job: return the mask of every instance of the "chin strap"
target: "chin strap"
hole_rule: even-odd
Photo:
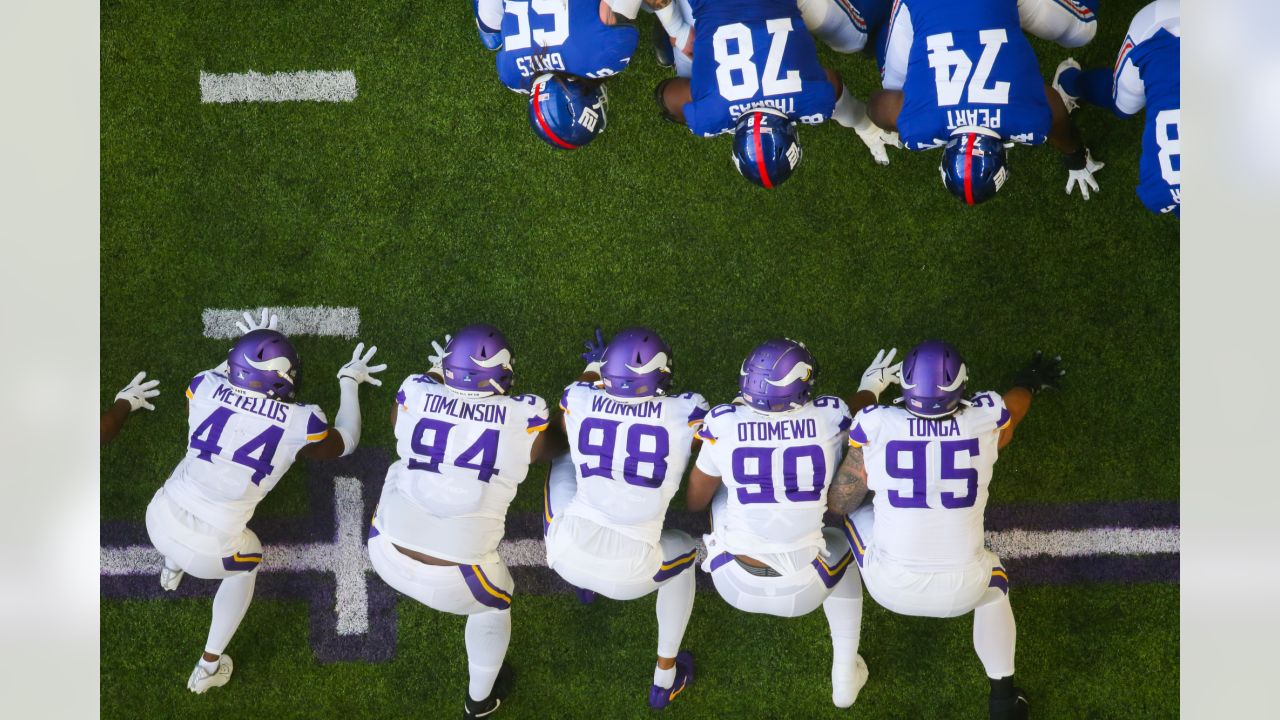
[[[344,444],[343,457],[347,456],[354,452],[360,441],[362,426],[358,389],[360,384],[351,378],[343,378],[339,380],[340,386],[340,405],[334,423],[334,429],[342,437]]]

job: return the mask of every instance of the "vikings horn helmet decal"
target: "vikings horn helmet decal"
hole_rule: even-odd
[[[286,337],[277,331],[268,329],[258,329],[250,332],[239,339],[228,353],[228,378],[232,385],[243,390],[270,398],[290,401],[294,400],[295,388],[300,361],[296,352]]]
[[[740,375],[740,396],[747,405],[764,412],[781,412],[801,407],[809,401],[817,367],[816,361],[803,343],[785,338],[775,338],[762,343],[752,350],[741,366]]]
[[[455,334],[446,347],[442,362],[445,385],[462,394],[474,397],[508,393],[514,379],[512,355],[508,339],[494,326],[483,324],[465,326]]]
[[[901,374],[902,399],[905,409],[919,417],[933,419],[944,417],[955,412],[963,401],[967,382],[967,368],[957,349],[942,340],[927,340],[914,347],[904,359]]]
[[[601,377],[606,393],[619,398],[640,398],[663,394],[671,381],[671,348],[655,331],[643,327],[631,327],[618,332],[610,341],[601,360]]]

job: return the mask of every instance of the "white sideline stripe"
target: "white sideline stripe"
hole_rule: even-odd
[[[199,79],[202,103],[314,101],[329,102],[351,102],[357,97],[357,81],[352,71],[313,71],[281,72],[266,74],[250,71],[246,73],[214,74],[201,71]]]
[[[267,308],[269,314],[278,315],[278,330],[288,336],[301,335],[335,336],[351,339],[358,335],[360,327],[360,310],[355,307],[306,306],[302,307],[277,307]],[[206,308],[202,313],[205,337],[223,339],[239,338],[243,333],[235,324],[243,321],[243,314],[248,311],[255,321],[261,318],[261,308],[231,309],[220,309]]]
[[[1090,555],[1138,555],[1179,552],[1179,529],[1175,528],[1109,528],[1082,530],[1036,531],[1020,530],[993,531],[986,534],[987,546],[1004,560],[1037,556],[1070,557]],[[348,552],[339,563],[332,556],[334,543],[318,543],[299,545],[269,545],[264,548],[265,561],[260,572],[293,572],[313,570],[371,571],[363,540],[363,528],[359,527],[360,512],[348,498],[345,505],[339,504],[340,549]],[[158,552],[149,545],[101,548],[101,576],[159,574],[162,560]],[[543,539],[504,540],[497,549],[504,562],[511,567],[544,566],[546,557]],[[352,541],[351,534],[361,550],[359,561],[350,552]],[[700,556],[705,556],[705,546],[699,539],[696,543]],[[339,478],[338,493],[343,493],[342,481],[357,482],[350,478]],[[355,502],[359,502],[358,487],[346,492],[354,494]]]
[[[1125,528],[1121,527],[1077,530],[1032,531],[1016,529],[986,533],[987,547],[1003,559],[1039,556],[1070,557],[1105,554],[1116,555],[1137,555],[1180,552],[1179,528]]]

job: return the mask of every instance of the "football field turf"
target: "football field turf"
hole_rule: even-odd
[[[1107,163],[1092,201],[1064,195],[1066,172],[1048,147],[1011,150],[1011,180],[995,201],[966,209],[940,187],[936,153],[890,152],[892,165],[878,168],[853,133],[834,124],[800,129],[806,160],[782,189],[759,191],[732,169],[727,138],[704,140],[657,118],[651,88],[666,75],[647,50],[647,17],[632,68],[609,82],[609,130],[587,148],[565,154],[540,143],[528,129],[524,100],[501,87],[464,2],[106,2],[102,9],[102,406],[141,368],[163,381],[155,413],[138,413],[102,457],[103,546],[142,545],[145,504],[183,453],[187,429],[182,389],[194,373],[218,365],[230,341],[204,336],[204,309],[318,305],[359,308],[359,340],[378,345],[385,385],[361,388],[365,427],[358,458],[334,471],[299,463],[262,504],[251,524],[269,547],[279,543],[334,539],[334,476],[363,483],[355,508],[366,521],[395,441],[385,417],[401,378],[425,370],[430,340],[468,322],[487,321],[502,327],[514,346],[518,389],[554,400],[581,369],[580,344],[594,326],[651,325],[674,347],[675,386],[726,403],[736,390],[738,364],[756,342],[777,334],[803,339],[820,361],[819,390],[848,397],[876,350],[940,335],[966,354],[973,389],[1007,389],[1015,369],[1036,348],[1064,355],[1064,391],[1040,396],[995,470],[989,511],[1013,531],[1031,514],[1036,528],[1175,527],[1178,492],[1178,224],[1146,212],[1135,195],[1141,126],[1089,108],[1075,117],[1096,157]],[[369,630],[360,638],[333,634],[337,571],[263,574],[257,598],[229,649],[237,669],[230,685],[196,697],[183,687],[206,634],[213,583],[186,580],[180,598],[161,597],[154,576],[103,579],[101,692],[104,717],[388,717],[456,715],[467,683],[461,620],[394,597],[373,573],[367,576]],[[699,594],[685,644],[698,655],[697,681],[667,712],[679,717],[984,717],[987,685],[970,641],[971,621],[893,617],[868,599],[861,644],[872,675],[852,712],[830,706],[830,646],[821,612],[791,621],[740,613],[706,590]],[[1063,552],[1008,561],[1018,628],[1018,676],[1040,718],[1173,717],[1179,708],[1177,555],[1076,556]],[[510,657],[519,682],[503,717],[645,717],[656,632],[652,598],[584,607],[533,566],[518,571]],[[341,103],[201,103],[199,74],[249,72],[352,71],[359,96]],[[357,340],[299,334],[303,398],[336,412],[338,370]],[[1075,52],[1035,41],[1045,75],[1070,54],[1087,66],[1110,66],[1138,2],[1104,2],[1098,38]],[[863,100],[879,84],[872,59],[819,51]],[[523,521],[540,509],[543,468],[534,468],[511,508]]]

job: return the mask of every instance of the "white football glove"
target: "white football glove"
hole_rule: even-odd
[[[1078,184],[1084,201],[1090,200],[1090,189],[1095,192],[1100,192],[1099,186],[1092,174],[1103,168],[1105,164],[1094,160],[1086,148],[1085,155],[1086,164],[1084,168],[1076,170],[1069,170],[1069,175],[1066,187],[1066,194],[1071,195]]]
[[[237,321],[236,326],[242,333],[247,334],[252,331],[260,329],[264,329],[277,330],[278,320],[277,315],[273,314],[268,315],[268,308],[262,308],[261,315],[261,319],[255,322],[250,312],[247,311],[243,313],[244,322]]]
[[[377,386],[381,386],[381,381],[373,376],[374,373],[380,372],[386,369],[386,364],[381,364],[374,366],[367,365],[377,351],[376,345],[371,347],[366,354],[364,350],[364,343],[359,343],[353,353],[352,359],[341,368],[337,376],[340,381],[344,379],[351,379],[358,383],[367,383]]]
[[[891,348],[886,355],[884,348],[880,350],[871,364],[864,373],[857,392],[869,391],[878,399],[881,393],[893,384],[900,383],[900,371],[903,363],[891,364],[896,354],[896,348]]]
[[[886,166],[890,163],[885,146],[893,144],[891,139],[877,126],[872,123],[868,129],[855,131],[864,144],[868,147],[877,165]]]
[[[433,340],[431,344],[435,354],[427,356],[431,365],[428,372],[443,377],[443,361],[448,355],[444,348],[448,345],[451,340],[451,335],[445,334],[443,347],[439,342]]]
[[[142,408],[154,411],[154,407],[147,399],[160,395],[160,391],[156,389],[159,384],[159,379],[153,379],[146,382],[142,382],[146,375],[145,371],[138,373],[125,388],[119,391],[115,397],[115,401],[123,400],[129,403],[132,412]]]

